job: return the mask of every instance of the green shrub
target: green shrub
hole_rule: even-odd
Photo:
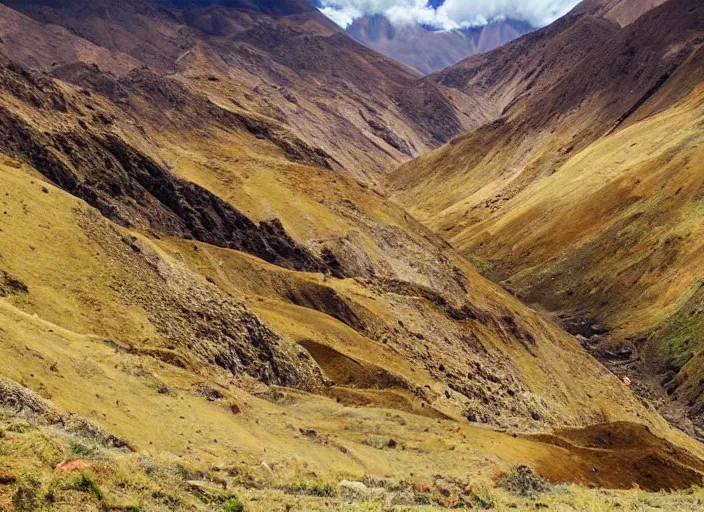
[[[96,497],[97,500],[102,502],[104,500],[104,496],[99,486],[91,475],[85,473],[81,473],[80,475],[70,486],[71,489],[91,494]]]
[[[223,509],[224,512],[244,512],[244,506],[241,502],[237,496],[230,497],[224,504]]]
[[[321,497],[335,497],[337,494],[337,489],[334,485],[316,480],[296,480],[285,487],[285,490],[290,493]]]
[[[16,512],[33,512],[42,510],[45,501],[41,483],[36,477],[29,475],[24,475],[18,482],[12,500],[13,505]]]
[[[99,450],[93,446],[89,446],[77,441],[72,441],[70,445],[70,450],[71,454],[75,457],[86,458],[94,458],[99,454]]]

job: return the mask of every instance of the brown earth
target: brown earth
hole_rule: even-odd
[[[636,485],[642,489],[650,491],[669,491],[688,488],[701,482],[704,466],[701,460],[663,440],[652,435],[646,426],[628,423],[611,423],[592,426],[581,430],[568,429],[558,430],[553,434],[532,436],[530,438],[562,448],[570,454],[570,460],[567,464],[558,458],[539,463],[535,468],[541,476],[552,482],[572,482],[584,485],[593,485],[604,488],[629,489]]]

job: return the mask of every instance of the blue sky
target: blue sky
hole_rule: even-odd
[[[451,29],[469,25],[481,25],[498,18],[508,17],[527,21],[537,28],[546,25],[565,14],[577,4],[580,0],[318,0],[321,6],[320,10],[344,28],[355,19],[368,14],[384,14],[395,24],[417,22],[443,29]]]

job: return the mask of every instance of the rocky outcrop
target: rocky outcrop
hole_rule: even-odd
[[[0,151],[32,165],[54,183],[98,209],[107,217],[124,225],[150,229],[163,235],[194,239],[215,245],[251,253],[269,262],[296,270],[325,271],[326,265],[291,238],[277,219],[257,224],[231,205],[202,187],[175,177],[162,165],[132,146],[115,133],[98,131],[81,120],[75,129],[58,132],[41,132],[5,107],[0,106]],[[11,63],[0,70],[0,87],[17,98],[43,111],[77,109],[50,79],[31,74]],[[163,91],[160,96],[171,98],[172,105],[181,101]]]

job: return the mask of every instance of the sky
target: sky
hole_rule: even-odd
[[[450,30],[464,26],[483,25],[495,19],[512,18],[527,21],[536,28],[544,26],[565,14],[577,4],[580,0],[443,0],[416,0],[319,0],[320,10],[344,29],[357,18],[370,14],[385,14],[393,24],[399,25],[417,22],[440,29]]]

